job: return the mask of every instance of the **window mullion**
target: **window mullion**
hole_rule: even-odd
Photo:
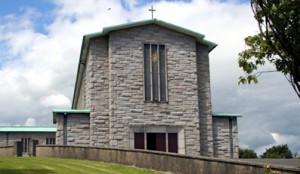
[[[149,50],[150,67],[150,95],[151,93],[150,97],[151,95],[151,101],[153,101],[153,83],[152,79],[153,81],[152,72],[152,46],[153,45],[149,44],[150,49],[149,47],[150,52]]]
[[[164,73],[165,79],[165,89],[166,87],[165,91],[165,96],[166,94],[165,98],[167,102],[168,100],[168,89],[167,76],[168,78],[167,74],[168,70],[167,72],[167,51],[166,53],[167,48],[165,45],[165,48],[164,53],[165,51],[164,57],[165,55],[164,59],[165,63],[164,61],[165,69],[165,75]]]
[[[159,49],[159,45],[157,45],[157,51],[158,61],[157,59],[158,65],[158,101],[161,101],[160,90],[160,60]]]

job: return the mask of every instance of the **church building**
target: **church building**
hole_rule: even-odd
[[[72,105],[72,109],[53,109],[53,120],[57,127],[56,136],[56,145],[65,145],[88,146],[152,150],[191,155],[227,158],[238,158],[238,141],[237,118],[242,116],[238,114],[213,113],[211,102],[209,64],[209,53],[218,45],[204,39],[204,35],[179,26],[156,19],[151,19],[103,28],[102,32],[84,35],[81,50]]]

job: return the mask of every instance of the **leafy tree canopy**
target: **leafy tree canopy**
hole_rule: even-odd
[[[293,155],[287,144],[283,145],[280,145],[274,146],[268,149],[266,149],[266,150],[261,156],[261,158],[293,158]]]
[[[245,50],[239,53],[239,58],[238,62],[240,67],[242,68],[246,75],[239,78],[239,83],[245,84],[253,82],[257,84],[257,78],[261,73],[270,71],[257,72],[258,67],[263,66],[268,61],[276,67],[276,70],[284,74],[291,85],[300,98],[300,5],[299,0],[251,0],[251,6],[256,20],[257,20],[260,32],[257,35],[245,37],[245,44],[249,47]]]
[[[255,151],[251,149],[239,149],[239,158],[257,158],[257,155]]]

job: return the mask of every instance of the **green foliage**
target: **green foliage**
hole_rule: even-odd
[[[245,76],[241,76],[239,79],[239,84],[245,84],[253,82],[257,84],[257,77],[263,72],[257,72],[258,68],[264,65],[267,61],[274,65],[278,71],[285,75],[299,97],[300,97],[300,24],[300,5],[299,0],[251,0],[251,4],[254,16],[258,23],[260,32],[257,35],[245,37],[245,42],[247,49],[239,53],[238,63],[245,73]]]
[[[255,151],[251,149],[239,149],[239,158],[257,158],[257,155]]]
[[[263,170],[264,168],[263,173],[264,174],[281,174],[279,173],[281,172],[277,171],[271,169],[271,165],[269,164],[265,165],[264,164]]]
[[[261,158],[288,158],[286,159],[291,158],[293,158],[293,155],[287,144],[283,145],[280,145],[274,146],[268,149],[266,149],[266,150],[261,156]]]

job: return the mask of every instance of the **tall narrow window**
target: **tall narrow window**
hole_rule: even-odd
[[[149,44],[144,44],[144,83],[145,101],[167,101],[167,97],[166,70],[165,45]]]
[[[151,99],[151,85],[150,68],[150,46],[149,44],[145,44],[144,47],[144,81],[145,99],[146,101],[150,101]]]
[[[166,101],[166,70],[165,65],[166,67],[165,58],[165,46],[163,45],[159,45],[159,63],[160,79],[160,100],[162,101]]]

